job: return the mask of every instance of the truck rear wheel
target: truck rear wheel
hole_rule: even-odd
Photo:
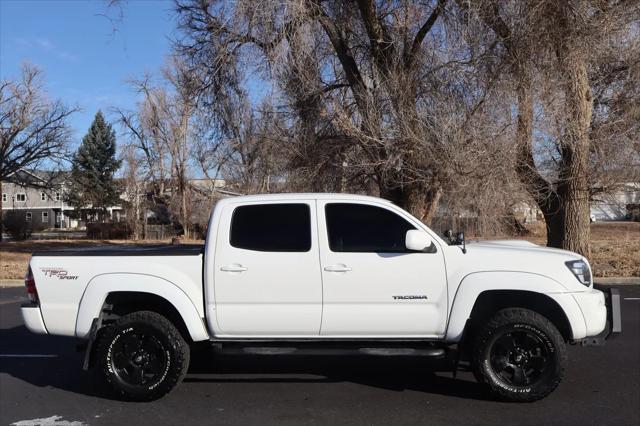
[[[508,308],[497,312],[479,331],[475,340],[473,361],[474,373],[478,381],[489,386],[494,393],[505,400],[519,402],[532,402],[545,397],[556,388],[564,376],[567,359],[566,346],[563,338],[555,326],[546,318],[533,311],[520,308]]]
[[[97,366],[108,383],[125,399],[139,401],[148,401],[156,399],[171,391],[185,376],[189,366],[190,349],[181,334],[171,322],[161,315],[150,311],[139,311],[121,317],[113,324],[106,327],[99,340],[96,353]]]

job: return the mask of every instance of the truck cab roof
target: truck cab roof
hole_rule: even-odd
[[[328,199],[335,200],[341,200],[353,202],[354,201],[380,202],[389,204],[393,204],[391,201],[376,197],[362,195],[339,193],[272,193],[268,194],[260,194],[236,196],[223,199],[217,202],[222,204],[242,202],[281,201],[310,200],[308,199],[324,200]]]

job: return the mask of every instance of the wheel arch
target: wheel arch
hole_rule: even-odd
[[[577,339],[583,337],[586,332],[584,317],[574,298],[560,283],[548,277],[533,273],[502,271],[498,272],[480,272],[467,275],[462,281],[456,290],[450,310],[445,339],[449,343],[458,343],[469,331],[469,325],[473,326],[473,321],[482,320],[489,314],[506,307],[519,307],[532,310],[546,317],[556,325],[565,340]]]
[[[560,305],[552,298],[548,295],[531,291],[521,290],[486,290],[479,294],[472,308],[466,327],[474,327],[486,321],[497,312],[506,308],[522,308],[531,310],[543,316],[552,322],[566,341],[571,340],[573,335],[571,324],[564,311]],[[471,330],[465,330],[466,333]]]
[[[150,310],[166,316],[183,334],[185,338],[191,341],[197,341],[208,340],[209,336],[202,319],[192,300],[177,285],[158,277],[143,274],[118,273],[100,275],[91,280],[84,293],[81,300],[76,321],[76,336],[85,339],[90,337],[91,326],[95,318],[101,317],[105,309],[110,310],[110,307],[115,307],[115,311],[107,312],[107,320],[109,315],[123,315],[138,310]]]
[[[168,319],[178,330],[187,342],[192,341],[188,328],[182,317],[174,305],[164,298],[156,294],[136,291],[115,291],[107,294],[101,309],[101,321],[103,326],[108,324],[125,315],[139,311],[149,311],[154,312]]]

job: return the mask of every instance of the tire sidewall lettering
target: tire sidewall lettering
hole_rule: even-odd
[[[166,359],[167,361],[163,373],[159,380],[157,381],[152,385],[147,387],[148,390],[153,390],[163,382],[167,376],[168,373],[171,366],[171,358],[170,351],[166,349],[165,350]]]

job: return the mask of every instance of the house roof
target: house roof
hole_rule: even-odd
[[[7,176],[6,182],[12,183],[23,186],[38,187],[36,188],[48,187],[61,184],[68,179],[70,172],[64,171],[57,172],[26,169],[22,169]]]

